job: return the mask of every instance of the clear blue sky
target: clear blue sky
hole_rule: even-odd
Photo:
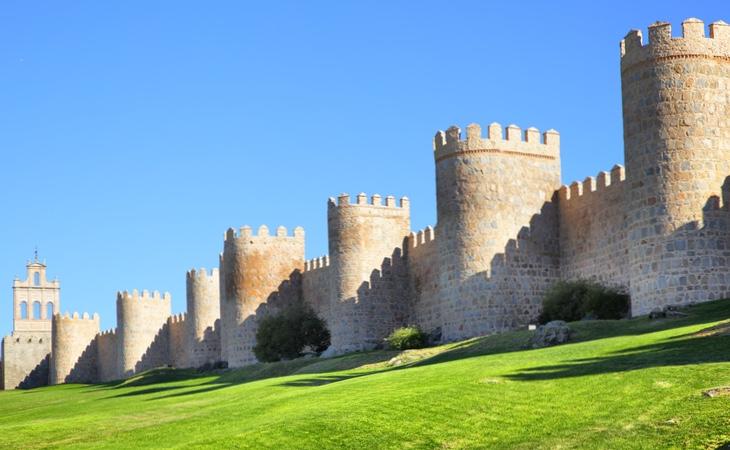
[[[0,251],[0,335],[11,332],[12,283],[37,246],[51,273],[62,281],[62,310],[100,312],[104,329],[115,326],[115,291],[137,288],[172,292],[175,313],[185,309],[185,271],[191,267],[216,267],[225,228],[244,225],[303,226],[307,234],[307,258],[326,253],[326,199],[341,192],[405,195],[411,197],[413,229],[435,223],[435,192],[431,140],[436,130],[455,124],[501,122],[561,131],[564,184],[596,173],[623,161],[618,42],[628,31],[664,19],[678,25],[685,17],[730,21],[730,12],[725,1],[611,1],[599,6],[593,2],[341,2],[95,2],[5,1],[0,6]]]

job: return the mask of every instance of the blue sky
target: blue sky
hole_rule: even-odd
[[[631,28],[642,28],[659,19],[673,22],[677,34],[681,20],[694,16],[709,22],[730,17],[723,1],[499,2],[476,1],[288,2],[53,2],[5,0],[0,7],[0,292],[0,335],[11,332],[12,284],[37,246],[51,273],[62,281],[62,310],[101,313],[103,328],[115,326],[115,291],[137,288],[172,292],[175,313],[185,309],[185,271],[194,267],[216,267],[225,228],[245,225],[303,226],[307,234],[307,258],[327,252],[326,199],[345,191],[410,196],[414,230],[435,223],[435,194],[431,139],[438,129],[475,122],[557,129],[561,134],[564,184],[623,162],[618,42]]]

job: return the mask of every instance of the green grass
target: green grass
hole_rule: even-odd
[[[730,338],[727,327],[710,328],[730,322],[730,301],[718,301],[688,309],[690,316],[681,319],[578,322],[573,324],[577,339],[569,345],[526,351],[527,331],[515,332],[426,349],[403,352],[383,351],[355,354],[328,360],[311,359],[258,365],[243,369],[203,375],[191,371],[155,370],[118,384],[72,385],[0,393],[0,448],[98,447],[125,448],[205,447],[224,448],[627,448],[717,448],[730,441],[730,397],[708,398],[701,393],[708,388],[730,385]]]

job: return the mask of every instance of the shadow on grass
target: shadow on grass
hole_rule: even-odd
[[[391,367],[377,367],[367,370],[364,366],[383,363],[400,354],[396,351],[380,351],[355,353],[329,359],[303,359],[274,363],[261,363],[239,369],[209,372],[201,372],[191,369],[178,369],[164,368],[151,370],[125,381],[118,381],[88,388],[110,390],[190,380],[196,378],[213,378],[197,384],[184,384],[120,393],[109,398],[180,391],[147,399],[154,400],[198,394],[265,379],[312,373],[312,377],[284,381],[280,386],[296,388],[311,388],[368,375],[482,356],[519,351],[529,348],[530,333],[526,331],[515,331],[472,339],[449,345],[448,349],[438,354]],[[541,380],[629,370],[662,365],[680,365],[730,361],[730,337],[718,336],[694,336],[690,335],[673,337],[659,343],[630,349],[605,357],[569,361],[564,364],[531,368],[509,376],[513,379],[522,381]],[[579,342],[622,336],[640,335],[693,325],[720,321],[730,318],[730,300],[705,303],[689,309],[687,317],[651,321],[646,318],[617,321],[591,321],[572,323],[576,335],[574,341]],[[327,373],[351,371],[363,367],[363,372],[337,375],[326,375]]]
[[[638,370],[655,367],[680,366],[713,363],[730,362],[730,336],[703,336],[699,337],[694,333],[686,335],[671,337],[657,343],[630,348],[602,357],[573,359],[562,364],[541,366],[525,369],[506,377],[518,381],[534,381],[549,380]]]

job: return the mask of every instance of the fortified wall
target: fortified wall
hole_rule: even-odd
[[[171,316],[169,296],[119,293],[117,329],[98,334],[98,318],[56,315],[53,321],[53,353],[51,357],[51,383],[118,379],[155,366],[198,367],[223,361],[235,368],[256,362],[253,350],[259,319],[289,305],[307,304],[327,322],[333,340],[325,355],[375,348],[396,327],[416,324],[445,342],[522,327],[537,319],[546,290],[560,280],[590,279],[622,289],[631,295],[631,314],[637,316],[667,305],[706,301],[730,295],[730,102],[730,26],[721,21],[710,24],[707,36],[703,22],[690,18],[682,24],[682,37],[673,37],[669,23],[652,24],[645,43],[641,31],[631,31],[620,45],[625,164],[566,185],[561,185],[559,132],[500,125],[453,127],[436,134],[433,145],[436,181],[437,225],[413,232],[410,226],[410,201],[406,198],[343,194],[328,201],[329,255],[304,261],[304,230],[279,227],[273,236],[264,225],[255,234],[250,227],[226,231],[219,271],[192,270],[186,274],[188,313]],[[12,378],[17,358],[35,362],[49,351],[39,344],[40,336],[4,339],[5,379]]]

